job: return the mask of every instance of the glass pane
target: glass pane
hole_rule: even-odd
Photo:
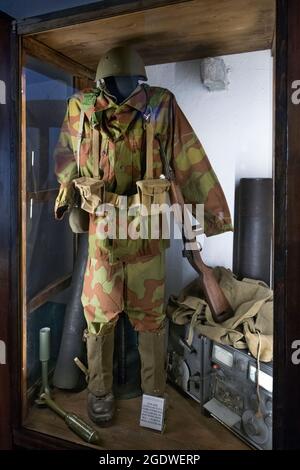
[[[67,218],[61,222],[57,222],[54,218],[54,205],[58,187],[54,169],[53,151],[57,140],[66,109],[67,98],[73,93],[72,76],[34,58],[28,57],[25,70],[26,84],[26,147],[27,163],[26,167],[27,185],[27,300],[31,299],[43,289],[72,271],[73,259],[73,237],[68,225]]]
[[[35,304],[40,306],[31,311],[27,310],[27,386],[33,388],[40,376],[39,345],[39,329],[46,326],[51,328],[51,352],[50,369],[54,365],[60,344],[66,306],[69,295],[68,289],[55,296],[46,290],[49,285],[56,286],[67,276],[73,272],[74,239],[66,217],[61,221],[56,221],[54,215],[54,205],[59,186],[55,175],[53,154],[66,109],[67,100],[73,93],[73,77],[60,70],[31,57],[27,57],[26,66],[24,70],[26,82],[26,240],[27,304],[33,299],[38,300]],[[42,299],[37,296],[43,292]]]
[[[56,12],[62,10],[91,4],[95,2],[95,0],[51,0],[51,2],[43,2],[40,0],[31,0],[28,2],[21,0],[17,0],[13,1],[9,0],[1,0],[1,10],[12,16],[13,18],[20,19]]]
[[[47,65],[34,58],[28,58],[25,71],[26,83],[26,118],[27,130],[26,134],[27,146],[27,191],[38,191],[58,187],[55,175],[54,168],[53,151],[58,138],[62,122],[66,111],[67,98],[73,94],[72,80],[71,76],[60,70],[56,70],[53,66]]]
[[[73,237],[66,217],[61,221],[54,220],[53,210],[56,193],[52,193],[49,197],[49,201],[38,201],[33,199],[29,199],[27,209],[27,300],[29,300],[47,286],[55,281],[72,272],[73,264]]]

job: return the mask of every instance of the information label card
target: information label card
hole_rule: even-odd
[[[162,431],[164,426],[165,403],[165,399],[163,398],[153,396],[144,394],[142,401],[142,406],[140,420],[140,426],[150,428],[158,431]]]

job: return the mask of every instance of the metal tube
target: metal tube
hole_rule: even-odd
[[[47,406],[64,419],[65,419],[66,415],[68,414],[58,406],[50,397],[47,393],[42,393],[40,396],[40,397],[47,405]]]
[[[41,361],[42,373],[42,392],[44,392],[50,395],[50,390],[48,380],[48,362],[44,361],[42,363]]]
[[[42,373],[42,387],[41,392],[44,392],[50,395],[50,390],[48,380],[48,362],[50,358],[50,327],[45,327],[40,329],[39,342],[39,355],[41,363]]]
[[[40,329],[39,355],[40,359],[41,362],[45,362],[49,361],[50,357],[50,329],[49,327],[45,327]]]

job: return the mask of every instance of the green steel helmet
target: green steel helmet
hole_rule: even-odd
[[[138,78],[145,81],[148,80],[144,64],[142,59],[138,52],[132,48],[127,46],[128,47],[115,47],[106,52],[101,58],[98,64],[96,74],[95,81],[113,76],[117,77],[124,76],[138,76]]]

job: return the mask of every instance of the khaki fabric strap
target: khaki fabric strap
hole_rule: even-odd
[[[99,175],[99,166],[100,154],[99,156],[100,148],[100,144],[99,140],[100,140],[99,130],[94,127],[93,128],[93,132],[92,136],[93,140],[92,145],[93,165],[93,177],[98,179]]]
[[[154,132],[154,128],[152,120],[152,114],[150,109],[149,113],[146,119],[146,176],[145,174],[146,179],[153,179],[153,148]]]
[[[80,176],[80,151],[83,133],[84,119],[84,112],[85,111],[81,110],[80,115],[79,125],[78,132],[77,146],[76,153],[76,160],[78,176]]]
[[[140,197],[138,193],[128,197],[120,195],[106,191],[104,197],[104,203],[110,204],[116,207],[118,207],[122,208],[123,204],[123,200],[125,203],[125,199],[127,203],[127,208],[133,207],[137,206],[138,208],[140,205]]]
[[[192,344],[195,330],[195,326],[197,322],[199,319],[198,318],[202,311],[203,307],[203,303],[199,301],[199,305],[192,316],[189,328],[189,331],[187,341],[187,343],[190,347]]]

